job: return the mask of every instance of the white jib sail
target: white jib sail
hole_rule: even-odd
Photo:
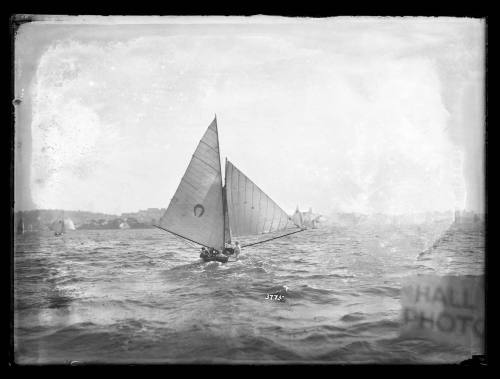
[[[182,237],[205,246],[221,250],[224,245],[224,217],[222,187],[222,181],[218,135],[216,118],[208,128],[195,151],[186,171],[165,213],[160,220],[159,226]]]
[[[226,193],[231,232],[232,236],[246,236],[276,232],[297,227],[287,213],[283,210],[268,196],[229,161],[226,161]]]

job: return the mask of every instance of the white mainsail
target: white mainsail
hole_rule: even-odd
[[[49,229],[53,231],[57,234],[63,234],[65,231],[65,227],[63,219],[60,219],[55,221],[50,225]]]
[[[312,210],[313,209],[309,208],[309,211],[303,213],[303,222],[305,226],[310,227],[312,226],[312,222],[313,218]]]
[[[230,227],[233,236],[246,236],[276,232],[293,228],[297,228],[289,215],[283,210],[268,196],[245,175],[230,162],[226,160],[226,166],[225,171],[226,175],[227,203]]]
[[[214,248],[221,251],[224,246],[225,237],[223,195],[218,133],[216,119],[214,119],[200,141],[196,149],[185,173],[166,211],[160,220],[159,226],[164,229],[179,236],[205,246]]]

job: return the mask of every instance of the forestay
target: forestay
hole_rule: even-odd
[[[224,213],[223,204],[222,181],[217,123],[215,118],[201,139],[184,175],[168,207],[159,224],[161,228],[187,239],[205,246],[221,250],[224,245]]]
[[[297,227],[285,211],[281,209],[278,205],[257,186],[245,175],[230,162],[226,160],[226,178],[227,202],[230,225],[232,236],[246,236],[277,232]]]

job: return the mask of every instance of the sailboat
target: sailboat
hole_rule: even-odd
[[[56,221],[54,225],[53,224],[54,235],[56,236],[60,236],[64,234],[65,230],[65,227],[63,219]]]
[[[21,217],[18,223],[17,230],[17,234],[24,234],[25,229],[24,222],[24,221]]]
[[[306,229],[308,228],[317,229],[318,225],[321,221],[322,215],[313,213],[310,207],[308,212],[301,212],[297,206],[296,210],[293,216],[292,215],[292,220],[299,226]]]
[[[245,247],[255,245],[303,231],[304,229],[293,222],[292,218],[230,161],[225,160],[225,183],[223,183],[216,116],[200,141],[169,205],[156,227],[201,246],[222,253],[231,244],[234,237],[246,239],[253,236],[269,234],[271,238],[241,245]],[[217,254],[212,258],[202,256],[205,261],[216,260],[224,263],[228,261],[227,255]],[[277,236],[272,233],[288,232],[285,234]]]
[[[298,204],[295,212],[292,217],[292,219],[294,222],[296,224],[301,227],[303,227],[304,223],[303,221],[302,212],[300,212],[299,208]]]
[[[60,219],[55,221],[51,226],[51,228],[54,232],[55,237],[56,236],[60,236],[64,234],[65,232],[65,227],[64,218],[64,214]]]

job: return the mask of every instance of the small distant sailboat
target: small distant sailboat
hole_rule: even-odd
[[[298,204],[295,212],[292,217],[293,222],[297,225],[301,227],[304,227],[304,224],[302,214],[299,209],[299,208]]]
[[[25,230],[24,222],[23,218],[20,218],[20,219],[17,226],[17,234],[24,234]]]
[[[197,146],[185,173],[167,209],[156,227],[189,241],[221,253],[231,244],[233,237],[240,237],[244,239],[251,236],[281,232],[289,232],[282,235],[244,245],[242,247],[254,245],[303,231],[300,226],[293,222],[292,218],[233,164],[226,159],[225,163],[225,181],[223,185],[217,124],[215,117]],[[227,255],[217,254],[214,258],[204,257],[205,261],[216,260],[224,263],[228,261]]]
[[[55,236],[60,236],[64,234],[66,229],[65,227],[64,216],[64,214],[61,218],[55,221],[51,224],[51,230],[53,230]]]
[[[312,208],[309,208],[309,212],[300,212],[298,205],[292,218],[294,222],[302,228],[308,228],[317,229],[318,225],[321,221],[322,215],[316,214],[312,212]]]
[[[125,221],[123,223],[122,221],[119,225],[119,228],[122,229],[130,229],[130,225]]]
[[[64,234],[65,232],[65,227],[63,219],[56,221],[54,225],[54,235],[56,236],[60,236]]]

